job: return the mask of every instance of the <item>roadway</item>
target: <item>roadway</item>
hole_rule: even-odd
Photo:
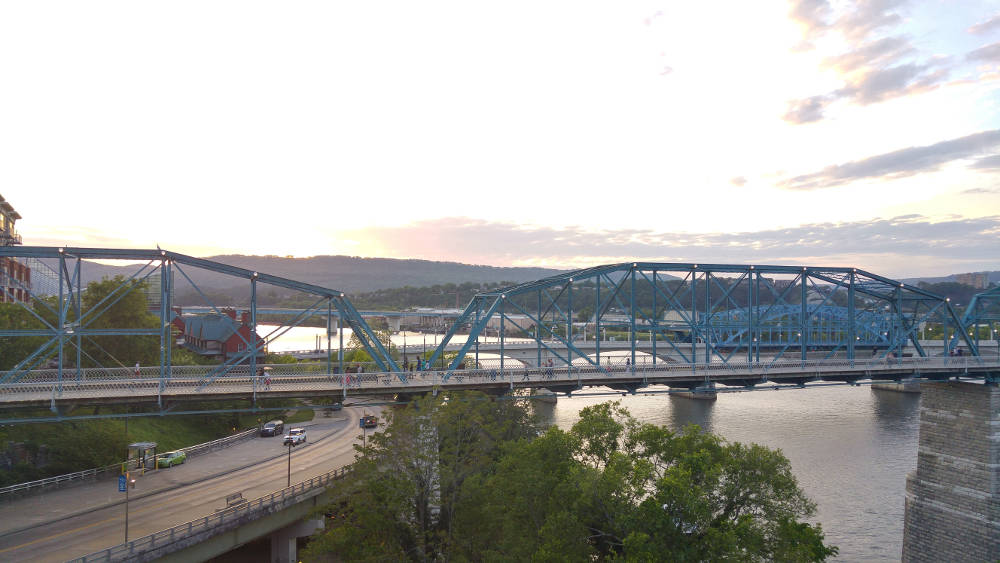
[[[689,364],[673,362],[603,365],[599,368],[580,364],[548,368],[488,369],[386,373],[336,374],[317,373],[311,364],[276,365],[266,380],[244,374],[207,378],[210,367],[198,366],[206,373],[200,376],[173,377],[161,380],[153,377],[134,379],[85,377],[81,380],[60,383],[50,379],[0,386],[0,407],[61,407],[75,404],[97,404],[119,402],[153,402],[214,399],[229,400],[292,397],[349,397],[423,393],[443,389],[477,389],[501,394],[515,388],[547,388],[556,392],[569,392],[593,386],[632,390],[651,385],[666,385],[672,388],[694,388],[710,383],[744,387],[763,383],[800,385],[812,381],[894,380],[914,377],[995,377],[1000,367],[998,358],[964,357],[929,357],[809,360],[782,359],[778,361]]]
[[[147,473],[137,478],[136,487],[129,492],[128,538],[133,539],[202,517],[226,506],[226,496],[239,491],[248,501],[284,488],[287,482],[287,447],[283,446],[281,437],[257,437],[218,451],[190,458],[182,465]],[[117,480],[107,480],[31,496],[0,505],[0,561],[64,562],[122,543],[124,539],[125,493],[117,492]],[[292,484],[351,463],[354,458],[353,444],[360,433],[357,422],[365,410],[378,413],[378,408],[359,405],[345,408],[330,418],[317,417],[314,421],[295,425],[307,428],[308,439],[305,445],[294,448],[291,457]]]

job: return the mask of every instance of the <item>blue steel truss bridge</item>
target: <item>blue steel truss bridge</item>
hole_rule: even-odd
[[[816,381],[903,380],[914,376],[927,378],[976,377],[995,382],[998,362],[980,353],[982,324],[993,330],[995,300],[989,291],[961,318],[948,300],[920,288],[855,268],[795,266],[631,262],[583,269],[476,295],[452,324],[436,348],[419,356],[422,371],[414,371],[413,350],[400,350],[368,325],[343,292],[163,250],[0,247],[0,258],[50,264],[53,282],[45,293],[21,283],[32,299],[17,304],[31,320],[31,327],[0,326],[0,341],[33,343],[0,376],[0,406],[47,407],[60,416],[64,406],[106,402],[153,403],[161,413],[181,412],[184,399],[239,399],[253,409],[260,398],[368,394],[403,395],[449,388],[476,388],[499,393],[522,387],[543,387],[567,393],[590,385],[631,392],[655,385],[687,390],[722,385],[745,389],[763,385],[801,385]],[[253,335],[262,309],[257,300],[263,290],[292,295],[309,305],[288,312],[275,333],[289,330],[311,317],[324,316],[327,330],[349,328],[354,336],[347,346],[365,352],[367,364],[346,364],[343,331],[335,349],[330,339],[321,362],[262,366],[264,340],[244,335],[236,352],[209,366],[175,365],[171,306],[178,290],[201,296],[201,309],[223,316],[224,307],[199,286],[199,271],[228,276],[245,287],[239,310]],[[90,294],[80,281],[83,260],[124,261],[141,264],[130,278],[114,280],[102,295]],[[112,314],[117,302],[143,290],[158,311],[139,326]],[[134,368],[125,342],[157,346],[157,363]],[[18,283],[0,271],[0,287]],[[233,333],[241,335],[235,315],[230,315]],[[496,343],[481,343],[490,334]]]

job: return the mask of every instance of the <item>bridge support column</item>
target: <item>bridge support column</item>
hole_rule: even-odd
[[[298,561],[297,554],[297,538],[311,535],[316,531],[324,528],[324,522],[320,519],[300,521],[272,533],[270,537],[271,557],[271,563],[294,563]]]
[[[907,475],[902,562],[974,561],[995,561],[1000,559],[1000,387],[964,382],[922,382],[918,455],[916,471]]]
[[[876,383],[871,385],[871,389],[897,392],[910,393],[921,393],[920,381],[916,379],[908,379],[895,383]]]
[[[673,392],[669,395],[691,399],[712,401],[717,400],[717,392],[714,383],[712,384],[694,388],[688,391]]]

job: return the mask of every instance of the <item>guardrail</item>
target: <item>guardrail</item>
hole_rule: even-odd
[[[187,540],[203,541],[217,534],[305,500],[321,493],[330,483],[343,477],[348,472],[345,466],[324,474],[256,499],[224,509],[199,519],[191,521],[115,546],[73,560],[69,563],[84,563],[153,560],[174,551],[178,543]]]
[[[137,467],[137,460],[127,460],[110,465],[8,486],[0,488],[0,501],[7,501],[27,495],[60,488],[85,481],[94,481],[100,478],[115,477],[120,474],[123,464],[129,463],[128,468],[133,469]],[[258,429],[254,428],[236,434],[204,443],[179,449],[188,455],[193,457],[230,446],[256,434]]]

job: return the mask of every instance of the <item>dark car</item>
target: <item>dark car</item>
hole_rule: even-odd
[[[272,436],[281,435],[283,432],[283,421],[279,420],[273,420],[264,424],[261,430],[260,436]]]

